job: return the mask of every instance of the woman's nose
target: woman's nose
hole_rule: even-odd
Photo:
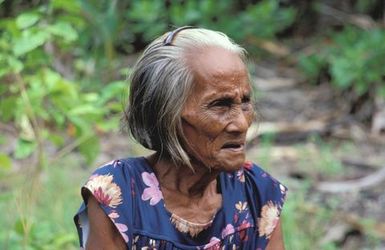
[[[238,109],[234,115],[233,115],[231,120],[227,126],[226,128],[227,132],[232,133],[246,133],[248,129],[250,124],[249,121],[247,114],[244,113],[242,109]]]

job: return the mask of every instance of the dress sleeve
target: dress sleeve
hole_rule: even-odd
[[[245,163],[245,174],[247,185],[246,190],[250,198],[252,212],[257,224],[257,234],[266,247],[270,237],[278,223],[281,213],[282,208],[286,198],[287,188],[273,177],[256,165],[252,163]]]
[[[81,190],[81,194],[83,199],[83,203],[74,218],[79,237],[80,246],[85,247],[89,232],[89,223],[87,211],[87,203],[89,195],[93,195],[104,212],[110,219],[120,233],[127,245],[131,239],[132,231],[132,206],[131,185],[127,170],[124,166],[123,162],[116,160],[105,165],[95,170]]]

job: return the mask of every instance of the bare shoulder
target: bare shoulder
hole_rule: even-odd
[[[106,249],[126,249],[125,243],[122,237],[115,226],[112,222],[104,212],[97,201],[91,194],[88,199],[88,213],[89,223],[90,229],[87,241],[86,248],[87,250]]]

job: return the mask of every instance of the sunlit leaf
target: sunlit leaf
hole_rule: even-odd
[[[18,120],[18,124],[20,127],[21,131],[19,136],[24,140],[31,141],[35,140],[35,136],[32,125],[27,115],[26,114],[22,114],[24,115],[21,115],[19,121]]]
[[[59,22],[48,27],[47,30],[54,35],[58,36],[64,39],[65,41],[70,42],[75,40],[78,38],[78,34],[77,32],[69,23],[65,22]]]
[[[29,35],[25,35],[15,41],[15,42],[12,49],[14,54],[17,56],[20,56],[25,54],[31,51],[44,44],[49,37],[47,33],[42,31],[38,31],[38,32]]]
[[[69,111],[69,114],[70,116],[75,115],[73,116],[78,115],[95,114],[100,114],[102,113],[102,109],[100,107],[96,107],[93,105],[89,104],[85,104],[80,106],[75,107]]]
[[[23,13],[17,17],[16,20],[16,25],[21,29],[23,29],[31,26],[35,24],[39,19],[39,15],[38,15],[34,13]]]
[[[80,2],[81,1],[77,1],[59,0],[52,0],[51,3],[54,9],[61,9],[65,10],[70,13],[79,13],[81,9]]]

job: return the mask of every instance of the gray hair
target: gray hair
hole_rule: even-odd
[[[155,40],[146,48],[134,67],[130,79],[131,82],[129,102],[125,111],[125,119],[130,132],[134,139],[147,148],[160,153],[161,157],[166,156],[170,157],[176,164],[189,166],[191,168],[190,158],[182,146],[184,138],[181,119],[181,112],[193,86],[193,75],[186,62],[186,53],[209,46],[215,46],[223,48],[238,54],[241,59],[245,60],[246,52],[243,48],[236,44],[223,33],[201,28],[195,28],[191,29],[184,29],[175,34],[171,44],[165,45],[164,40],[170,33],[165,34]]]

